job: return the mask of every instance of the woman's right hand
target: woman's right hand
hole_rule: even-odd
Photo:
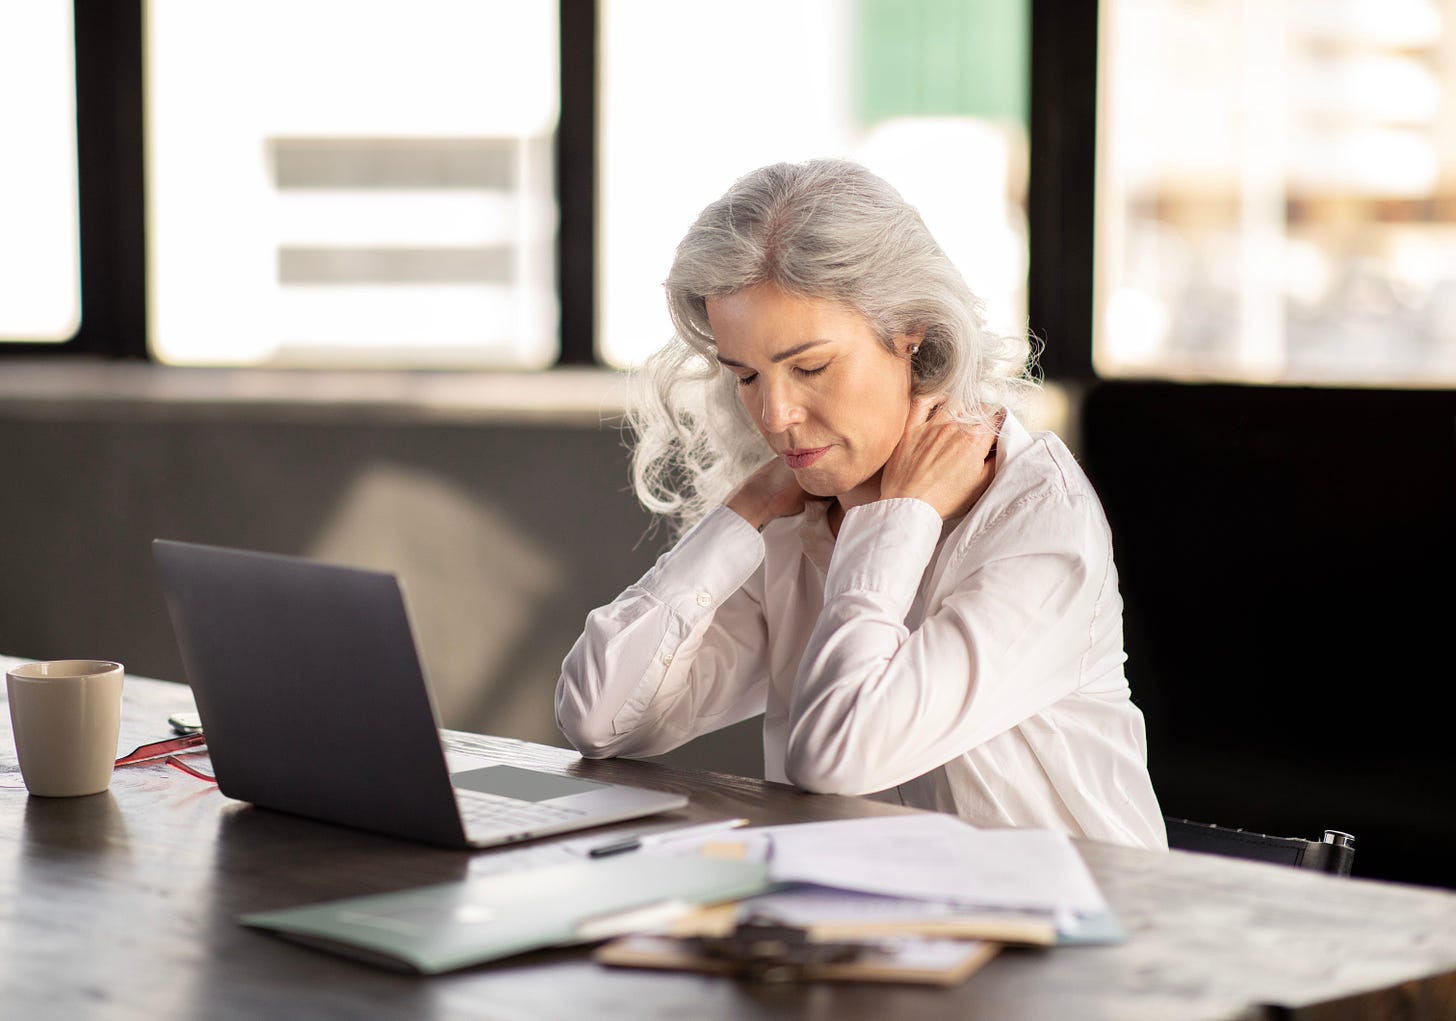
[[[727,506],[759,530],[774,518],[791,516],[802,512],[809,497],[799,485],[793,472],[780,457],[775,458],[756,470],[725,502]]]
[[[946,520],[966,514],[990,484],[995,474],[995,446],[1000,425],[999,418],[994,428],[952,419],[944,410],[943,398],[926,394],[913,400],[902,438],[882,472],[880,498],[913,497],[928,503]]]

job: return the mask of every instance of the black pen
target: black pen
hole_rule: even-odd
[[[599,857],[634,850],[644,846],[709,834],[721,830],[737,828],[748,824],[749,820],[745,818],[735,818],[688,826],[669,830],[661,830],[634,836],[610,843],[594,847],[588,852],[590,857]]]

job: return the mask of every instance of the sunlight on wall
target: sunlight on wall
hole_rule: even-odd
[[[554,724],[554,687],[563,649],[533,649],[534,621],[567,580],[550,551],[538,547],[493,507],[439,477],[413,467],[383,463],[364,471],[348,488],[306,552],[311,558],[400,573],[421,654],[442,725],[560,744]]]

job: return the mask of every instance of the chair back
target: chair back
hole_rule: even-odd
[[[1165,820],[1170,848],[1257,860],[1347,876],[1351,873],[1355,851],[1355,839],[1350,833],[1327,829],[1322,839],[1317,841],[1294,837],[1283,837],[1167,816]]]

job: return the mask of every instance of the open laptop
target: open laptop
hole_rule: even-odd
[[[400,584],[393,574],[330,565],[311,560],[158,539],[152,547],[184,666],[197,704],[219,788],[228,797],[285,812],[445,847],[490,847],[685,807],[687,797],[448,754],[442,743]]]

